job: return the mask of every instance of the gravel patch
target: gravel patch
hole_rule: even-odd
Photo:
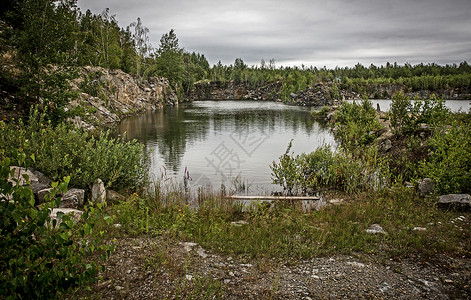
[[[391,260],[370,256],[360,255],[354,256],[340,255],[303,260],[246,259],[217,254],[195,243],[185,242],[149,237],[126,237],[117,241],[116,249],[107,263],[105,272],[100,274],[102,279],[88,292],[82,291],[68,298],[133,299],[219,298],[230,299],[471,299],[471,265],[468,258],[452,258],[443,256],[430,261],[415,257],[401,260]]]

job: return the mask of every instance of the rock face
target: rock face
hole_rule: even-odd
[[[283,86],[282,81],[272,82],[263,86],[255,87],[251,87],[244,83],[236,83],[233,81],[222,82],[216,81],[211,82],[201,82],[195,84],[194,89],[185,95],[185,100],[189,101],[214,100],[244,100],[267,101],[276,101],[281,102],[281,94]],[[297,94],[291,93],[285,102],[294,105],[309,105],[316,106],[333,105],[339,101],[331,98],[331,90],[332,84],[316,84],[315,86],[309,87]],[[361,99],[360,95],[354,92],[340,91],[340,98],[345,99]]]
[[[81,77],[72,82],[73,89],[81,91],[79,98],[71,102],[68,107],[69,110],[77,110],[83,112],[83,116],[69,120],[79,127],[89,129],[93,129],[95,125],[106,125],[118,122],[125,117],[137,113],[160,108],[165,105],[174,105],[178,103],[177,97],[171,88],[168,79],[161,77],[152,77],[146,80],[141,80],[136,77],[118,70],[110,70],[98,67],[84,67],[81,71]]]
[[[195,84],[193,89],[185,95],[185,101],[220,100],[247,100],[270,101],[282,101],[281,95],[283,84],[281,81],[273,82],[268,83],[262,86],[253,87],[248,84],[243,82],[239,83],[232,81],[223,82],[219,81],[203,81]],[[334,105],[341,100],[334,100],[332,96],[338,92],[336,99],[351,100],[361,99],[362,95],[351,88],[342,83],[338,84],[336,93],[332,89],[333,83],[318,83],[303,90],[296,93],[291,93],[285,101],[289,104],[296,105],[317,106]],[[390,99],[395,93],[400,91],[411,97],[418,96],[422,98],[430,98],[433,94],[442,95],[447,99],[468,99],[470,91],[467,89],[456,91],[452,90],[434,91],[409,91],[405,85],[381,85],[369,84],[364,86],[364,93],[371,99]]]
[[[443,195],[439,197],[438,202],[438,206],[442,208],[449,209],[449,208],[454,209],[470,210],[471,208],[471,196],[468,194],[450,194],[448,195]]]

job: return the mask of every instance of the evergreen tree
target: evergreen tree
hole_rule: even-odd
[[[179,42],[174,30],[175,29],[171,29],[170,31],[162,36],[160,40],[160,45],[157,51],[157,55],[155,61],[157,69],[157,74],[164,77],[168,78],[174,88],[178,89],[182,83],[184,74],[185,67],[183,57],[183,50],[179,46]]]

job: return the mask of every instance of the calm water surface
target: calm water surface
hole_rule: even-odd
[[[271,171],[270,166],[274,160],[278,162],[278,157],[285,152],[289,142],[293,139],[291,151],[296,153],[309,152],[324,144],[334,145],[334,139],[328,128],[323,127],[310,117],[310,108],[289,106],[272,102],[234,101],[201,101],[151,112],[124,120],[118,128],[118,133],[127,132],[128,139],[136,139],[145,144],[148,151],[152,150],[151,155],[151,174],[153,179],[183,181],[184,176],[189,176],[191,186],[209,185],[218,189],[222,183],[228,188],[235,188],[235,181],[244,182],[250,187],[248,194],[268,193],[280,188],[271,184]]]

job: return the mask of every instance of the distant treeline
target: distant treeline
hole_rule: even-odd
[[[142,78],[153,76],[162,76],[168,78],[176,92],[181,96],[193,88],[195,82],[204,80],[243,83],[251,87],[259,87],[271,82],[278,81],[283,85],[282,97],[286,99],[290,93],[295,93],[317,83],[342,84],[338,87],[351,89],[361,93],[366,85],[384,85],[397,84],[404,85],[412,91],[425,89],[432,90],[442,90],[452,88],[469,88],[471,84],[471,66],[466,62],[451,65],[441,66],[436,64],[402,65],[388,63],[384,66],[365,66],[358,64],[353,67],[329,69],[303,66],[299,67],[289,67],[277,66],[275,60],[271,59],[267,62],[262,59],[259,65],[249,66],[240,58],[236,58],[232,65],[223,65],[220,61],[211,67],[204,55],[199,53],[191,53],[180,47],[176,32],[172,29],[161,37],[159,48],[153,48],[149,41],[150,31],[144,26],[139,18],[124,28],[119,26],[115,17],[108,8],[99,14],[93,14],[88,10],[84,13],[77,7],[75,0],[18,0],[6,2],[0,14],[0,62],[3,68],[0,78],[0,88],[12,91],[21,97],[47,104],[58,114],[63,113],[61,109],[73,96],[68,88],[67,81],[77,75],[74,71],[77,67],[89,65],[122,70]]]

